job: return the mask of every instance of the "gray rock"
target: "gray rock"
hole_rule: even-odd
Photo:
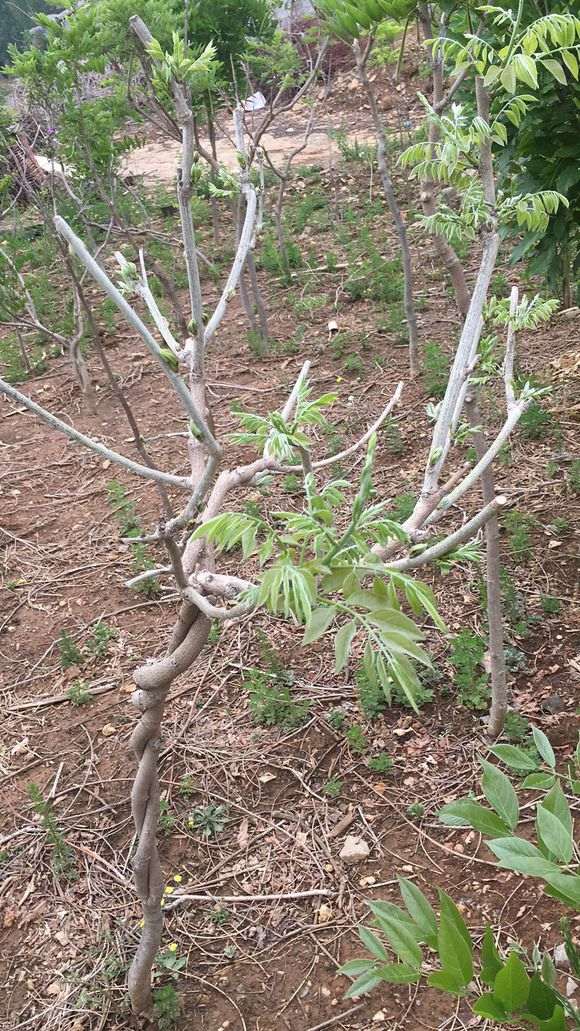
[[[352,835],[348,835],[345,840],[342,848],[340,852],[340,857],[346,864],[353,865],[361,862],[368,858],[370,851],[368,844],[362,838]]]
[[[565,945],[562,943],[556,946],[555,945],[553,956],[556,967],[566,970],[570,968],[570,963],[566,952]]]

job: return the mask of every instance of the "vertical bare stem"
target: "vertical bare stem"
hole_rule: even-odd
[[[501,591],[501,582],[500,539],[498,514],[494,513],[485,524],[486,554],[486,583],[489,644],[489,658],[491,685],[491,704],[487,732],[490,738],[496,739],[502,732],[508,707],[508,699],[504,641],[504,624]],[[485,435],[480,425],[480,415],[476,390],[470,389],[465,401],[465,410],[468,421],[474,430],[472,437],[478,461],[482,459],[488,449]],[[480,481],[484,504],[487,505],[495,499],[495,491],[493,471],[490,463],[481,474]]]
[[[412,262],[406,227],[396,195],[389,166],[388,145],[385,128],[374,92],[367,74],[366,67],[370,46],[363,54],[357,41],[353,45],[358,76],[369,100],[377,141],[377,162],[384,193],[393,219],[400,246],[404,277],[404,307],[409,337],[409,358],[410,376],[415,377],[419,371],[418,344],[418,334],[414,300],[414,292]]]
[[[470,294],[463,267],[453,247],[439,234],[435,233],[431,237],[438,257],[448,273],[453,287],[457,306],[461,314],[465,316],[469,306]],[[431,58],[433,88],[432,105],[436,111],[441,111],[443,99],[443,61],[440,47]],[[423,211],[427,217],[435,214],[437,207],[434,180],[425,180],[421,185],[420,199]],[[420,17],[426,39],[432,37],[432,29],[429,5],[420,5]],[[428,127],[428,140],[433,158],[433,148],[439,136],[436,120],[430,119]],[[442,19],[440,29],[442,30],[445,23]]]

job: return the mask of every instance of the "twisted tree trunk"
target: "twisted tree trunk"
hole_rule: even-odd
[[[160,727],[167,695],[173,681],[190,667],[206,644],[211,622],[192,605],[183,604],[167,656],[137,668],[134,677],[137,688],[131,699],[141,712],[141,717],[132,735],[131,747],[139,763],[131,794],[131,804],[138,844],[133,863],[136,889],[143,908],[143,927],[140,941],[128,974],[128,986],[133,1012],[150,1019],[153,1011],[151,972],[161,941],[163,918],[161,903],[163,895],[163,880],[157,844],[157,828],[159,813],[159,797],[158,755],[160,748]]]

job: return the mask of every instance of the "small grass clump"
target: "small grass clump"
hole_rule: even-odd
[[[553,415],[535,400],[533,400],[521,417],[518,426],[519,432],[525,439],[532,440],[540,440],[550,436],[553,436],[557,428],[557,423]]]
[[[346,738],[349,748],[354,754],[361,755],[366,751],[369,745],[368,740],[361,727],[357,724],[353,724],[348,730],[346,734]]]
[[[507,530],[508,536],[507,538],[509,551],[514,561],[519,564],[525,564],[529,558],[531,553],[533,544],[530,531],[534,524],[533,518],[516,510],[512,510],[504,515],[504,524]]]
[[[561,601],[556,597],[545,594],[541,594],[540,599],[542,610],[546,615],[558,615],[561,611]]]
[[[458,701],[467,708],[478,710],[485,709],[488,703],[488,674],[481,671],[486,650],[486,646],[482,637],[467,628],[459,632],[453,641],[450,659],[451,664],[454,670],[454,682],[457,688]]]
[[[423,379],[426,393],[430,397],[438,400],[443,398],[448,382],[450,365],[448,356],[443,351],[440,345],[434,341],[428,341],[425,345],[423,368]]]
[[[67,697],[72,705],[79,707],[89,703],[92,696],[87,686],[86,681],[80,679],[75,681],[67,691]]]
[[[376,756],[372,757],[367,760],[367,766],[372,773],[383,774],[390,772],[393,767],[393,760],[387,753],[383,752]]]
[[[290,686],[291,678],[264,672],[256,668],[249,670],[243,685],[248,692],[250,709],[255,722],[264,726],[278,726],[284,729],[291,729],[301,725],[306,719],[310,710],[310,704],[306,702],[299,702],[292,697]]]
[[[323,787],[324,794],[328,796],[329,798],[334,799],[338,798],[342,792],[343,788],[343,781],[335,776],[327,780]]]
[[[196,807],[192,813],[188,820],[188,826],[192,829],[200,833],[202,837],[208,839],[216,836],[224,830],[228,822],[229,812],[227,806],[215,804],[207,804],[209,805]]]

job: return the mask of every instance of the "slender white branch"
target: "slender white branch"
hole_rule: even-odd
[[[470,471],[467,475],[439,504],[439,509],[445,510],[456,503],[471,487],[475,485],[485,470],[492,463],[504,444],[509,438],[519,420],[530,404],[532,399],[530,398],[524,401],[517,402],[510,412],[502,428],[484,455]],[[433,515],[427,522],[431,522]]]
[[[173,353],[178,356],[181,349],[178,343],[172,333],[167,320],[158,307],[157,302],[149,286],[149,282],[144,257],[143,249],[139,248],[139,254],[141,273],[141,280],[137,287],[137,291],[144,301],[155,324],[165,342]]]
[[[478,531],[499,509],[507,504],[507,497],[500,495],[456,531],[418,555],[409,557],[390,563],[387,568],[402,571],[407,571],[437,560],[454,549],[461,544],[475,536]]]
[[[503,371],[506,399],[508,414],[516,404],[513,379],[514,379],[514,366],[516,342],[516,332],[513,322],[517,312],[519,297],[518,286],[512,288],[510,299],[510,319],[508,324],[506,348]]]
[[[233,296],[238,284],[246,258],[253,245],[254,231],[256,219],[257,203],[256,191],[250,187],[246,194],[247,205],[244,223],[233,264],[224,288],[214,311],[207,325],[204,338],[206,347],[213,337],[223,318],[230,300]]]
[[[147,570],[130,579],[125,582],[125,586],[129,588],[134,587],[143,582],[154,577],[172,572],[172,569],[171,565],[166,565]]]
[[[61,420],[28,397],[0,378],[0,391],[29,410],[53,428],[62,432],[72,440],[83,445],[101,456],[125,468],[129,471],[144,478],[184,489],[191,489],[191,482],[189,478],[173,475],[135,462],[128,458],[113,451],[98,441],[87,436]]]
[[[140,335],[149,351],[157,361],[182,402],[188,416],[199,429],[210,452],[216,454],[221,454],[221,449],[203,418],[195,405],[183,380],[171,370],[160,354],[160,349],[154,337],[135,311],[92,256],[84,244],[62,217],[57,215],[54,219],[54,224],[57,231],[71,246],[78,258],[94,279],[114,302],[125,317],[127,321]]]
[[[287,399],[281,412],[282,419],[286,422],[290,419],[294,412],[300,391],[305,380],[309,374],[311,365],[310,360],[306,360],[303,364],[292,390]]]
[[[498,233],[494,232],[489,234],[485,240],[478,277],[474,289],[451,371],[447,388],[433,434],[430,455],[437,454],[437,459],[432,465],[429,460],[425,471],[422,497],[430,494],[437,486],[451,442],[451,429],[454,419],[459,418],[458,402],[464,390],[466,370],[470,368],[472,358],[474,341],[481,331],[481,321],[482,311],[495,265],[500,242]]]
[[[313,468],[315,470],[326,467],[342,460],[355,452],[366,444],[371,437],[384,423],[400,399],[403,388],[403,382],[399,382],[394,394],[388,404],[379,416],[360,439],[352,445],[335,455],[313,462]]]

